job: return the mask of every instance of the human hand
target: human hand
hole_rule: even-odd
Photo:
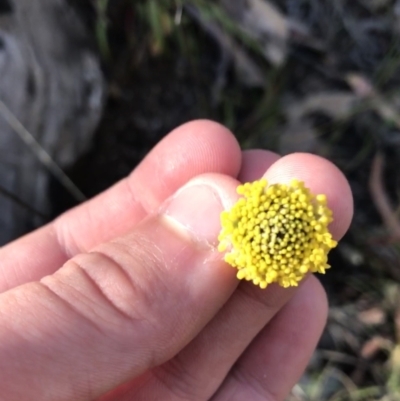
[[[270,182],[285,182],[295,177],[303,181],[315,193],[325,193],[335,217],[330,229],[336,240],[348,229],[352,214],[352,196],[345,177],[328,161],[314,155],[294,154],[281,158],[272,152],[257,150],[242,152],[232,134],[215,122],[197,121],[180,127],[163,140],[129,176],[101,195],[66,213],[52,223],[0,249],[0,399],[8,401],[40,400],[163,401],[282,400],[288,394],[306,366],[325,324],[327,309],[325,293],[317,280],[311,275],[296,288],[284,289],[273,284],[264,291],[248,282],[238,283],[235,270],[226,264],[214,247],[220,227],[219,214],[237,200],[236,188],[239,181],[253,181],[264,174]]]

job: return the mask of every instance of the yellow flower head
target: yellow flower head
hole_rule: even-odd
[[[303,182],[294,179],[288,184],[275,184],[268,186],[265,178],[251,183],[238,186],[237,191],[242,196],[230,210],[222,212],[221,217],[222,229],[219,236],[219,252],[226,252],[225,261],[238,269],[237,278],[251,281],[262,288],[266,288],[268,284],[275,282],[284,287],[297,286],[299,281],[309,272],[325,273],[325,269],[330,267],[327,263],[327,253],[338,244],[332,237],[327,227],[332,220],[332,213],[327,204],[326,195],[314,195],[305,187]]]

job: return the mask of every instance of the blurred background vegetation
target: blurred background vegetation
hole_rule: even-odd
[[[92,196],[127,174],[162,137],[181,123],[197,118],[211,118],[228,126],[235,134],[244,148],[267,148],[283,154],[299,151],[311,152],[328,158],[343,170],[351,184],[354,195],[356,212],[351,229],[330,259],[334,267],[322,281],[328,293],[331,306],[328,325],[307,371],[294,389],[290,400],[330,401],[349,400],[400,400],[400,155],[400,0],[119,0],[68,0],[84,18],[94,37],[101,58],[109,89],[103,118],[97,130],[91,150],[67,172],[86,196]],[[66,196],[57,202],[55,214],[73,204]]]

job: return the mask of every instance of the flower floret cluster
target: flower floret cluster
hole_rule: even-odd
[[[242,196],[230,210],[222,212],[221,217],[222,229],[219,236],[219,251],[225,252],[225,261],[234,267],[238,269],[237,278],[251,281],[262,288],[266,288],[271,283],[276,282],[284,287],[296,286],[308,272],[325,273],[326,269],[330,267],[327,262],[328,252],[337,245],[327,227],[332,221],[332,213],[327,204],[327,199],[325,195],[313,195],[301,181],[293,180],[288,184],[279,184],[267,185],[265,178],[251,183],[246,183],[237,187],[237,192]]]

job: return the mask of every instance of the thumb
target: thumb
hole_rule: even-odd
[[[197,178],[180,190],[164,204],[160,212],[146,219],[127,235],[93,249],[90,253],[79,255],[70,260],[54,274],[36,282],[23,285],[0,295],[0,389],[2,400],[87,400],[95,398],[172,357],[196,336],[229,297],[236,285],[234,270],[226,266],[214,247],[219,229],[219,213],[235,201],[237,182],[229,177],[210,175]]]

